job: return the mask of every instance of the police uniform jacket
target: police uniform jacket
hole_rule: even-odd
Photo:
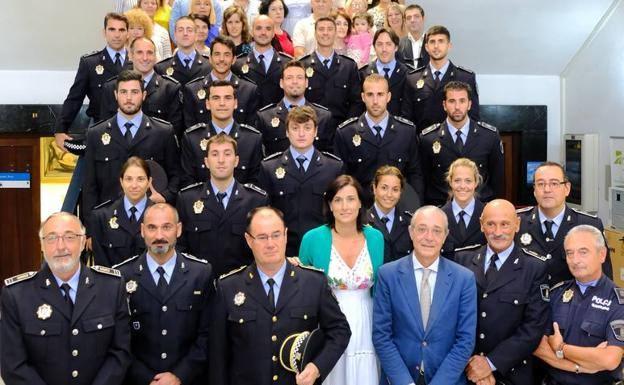
[[[372,195],[370,187],[376,171],[380,166],[389,165],[399,168],[409,183],[421,198],[423,193],[423,181],[418,146],[419,141],[415,126],[411,122],[399,117],[390,115],[384,135],[380,144],[368,124],[364,114],[357,118],[349,119],[339,126],[336,134],[334,146],[338,156],[346,163],[346,173],[356,178],[361,184],[365,193],[365,204],[368,206],[372,205]]]
[[[206,107],[206,100],[208,96],[209,88],[213,81],[211,75],[208,75],[194,79],[188,83],[183,87],[184,111],[184,123],[186,127],[190,127],[198,123],[208,123],[210,120],[210,112]],[[255,113],[259,106],[259,95],[257,86],[251,81],[237,77],[236,75],[232,74],[230,82],[234,85],[237,102],[237,107],[234,112],[234,119],[238,122],[253,125],[255,120]]]
[[[272,310],[255,264],[249,266],[220,279],[218,285],[212,332],[210,375],[212,385],[295,385],[295,374],[284,369],[279,362],[281,344],[290,335],[319,328],[323,331],[325,343],[321,351],[312,362],[318,367],[321,376],[318,385],[324,379],[341,356],[347,345],[351,334],[348,323],[330,289],[325,276],[322,272],[308,268],[296,267],[287,263],[275,310]]]
[[[261,107],[272,103],[276,103],[283,98],[283,91],[279,85],[283,66],[287,63],[292,60],[292,57],[282,52],[274,51],[272,60],[266,72],[264,66],[257,62],[253,50],[247,54],[239,55],[232,69],[235,74],[254,83],[257,87],[259,95],[258,106]]]
[[[225,210],[217,200],[216,196],[209,181],[204,183],[197,183],[181,190],[177,203],[177,207],[183,227],[183,232],[179,242],[180,249],[207,260],[211,263],[215,272],[215,276],[223,274],[251,262],[253,257],[244,237],[247,213],[254,208],[268,204],[267,193],[254,185],[235,182]]]
[[[476,122],[471,119],[468,134],[461,153],[458,149],[445,121],[440,124],[436,124],[422,131],[420,135],[420,154],[424,178],[426,182],[425,193],[425,203],[439,205],[444,204],[448,198],[449,186],[445,179],[445,175],[451,163],[461,157],[468,158],[475,162],[483,179],[483,183],[479,187],[478,191],[480,200],[486,202],[503,195],[504,183],[504,158],[500,136],[496,128],[484,122]]]
[[[406,78],[406,76],[410,69],[403,63],[397,60],[395,67],[388,81],[391,94],[391,99],[387,106],[388,111],[392,114],[401,116],[401,108],[404,96],[404,89]],[[378,74],[377,60],[375,60],[364,66],[359,69],[360,78],[362,82],[362,91],[363,89],[363,83],[366,77],[372,74]],[[383,71],[380,75],[384,75]]]
[[[522,246],[539,254],[547,257],[547,267],[548,279],[551,286],[565,280],[571,279],[572,277],[567,265],[564,247],[564,239],[570,229],[578,225],[584,224],[593,226],[602,232],[604,231],[602,222],[599,218],[578,210],[571,208],[566,205],[564,216],[554,240],[546,240],[540,221],[537,206],[516,210],[521,220],[520,231],[517,233],[516,242],[519,242]],[[603,273],[610,279],[613,275],[609,249],[607,247],[607,255],[605,261],[602,266]]]
[[[457,252],[455,256],[457,262],[474,272],[477,283],[478,312],[477,323],[477,336],[474,355],[484,354],[497,369],[494,373],[495,377],[507,384],[524,385],[533,383],[532,353],[538,346],[549,318],[548,289],[546,282],[546,271],[545,258],[516,245],[492,281],[488,283],[485,276],[485,260],[487,245]]]
[[[380,219],[374,206],[368,209],[366,214],[369,224],[381,232],[384,238],[384,264],[401,258],[409,254],[413,251],[413,245],[409,233],[409,227],[412,216],[411,212],[401,209],[400,204],[395,207],[394,221],[390,232],[389,233],[386,226]]]
[[[175,133],[180,135],[183,129],[182,112],[181,86],[175,78],[166,75],[162,76],[155,73],[154,74],[145,88],[146,97],[142,104],[141,108],[144,113],[151,117],[155,117],[170,122],[174,128]],[[116,88],[117,76],[110,78],[104,85],[100,110],[100,118],[107,119],[115,115],[118,110],[118,104],[114,94]]]
[[[565,281],[552,287],[550,297],[552,320],[548,325],[545,335],[553,335],[552,322],[557,322],[564,342],[571,345],[590,347],[594,347],[605,341],[611,346],[618,346],[624,349],[624,294],[604,273],[597,283],[595,287],[588,287],[583,295],[574,279]],[[622,379],[622,362],[619,367],[612,372],[602,371],[592,374],[577,374],[573,372],[566,372],[548,366],[548,375],[559,383],[569,385],[589,385],[610,384]]]
[[[335,53],[329,69],[320,61],[315,52],[299,59],[306,68],[306,75],[308,79],[308,86],[305,93],[306,100],[326,106],[332,114],[335,124],[339,124],[348,118],[360,115],[365,109],[361,97],[361,82],[357,64],[354,60],[346,56]]]
[[[180,60],[177,54],[174,55],[157,63],[154,68],[157,73],[163,76],[166,75],[173,77],[175,79],[183,86],[195,78],[207,75],[212,69],[209,63],[209,56],[200,53],[196,51],[195,59],[191,64],[191,69],[189,70],[185,65],[185,63]]]
[[[417,68],[423,67],[429,63],[430,57],[428,53],[425,48],[425,44],[424,41],[417,59],[415,56],[413,50],[411,41],[408,36],[400,38],[399,47],[396,56],[398,60],[404,63],[409,66]],[[418,64],[414,65],[414,60],[418,60]]]
[[[338,176],[342,174],[343,168],[343,162],[334,155],[315,150],[312,158],[305,173],[301,174],[297,161],[292,158],[290,150],[286,150],[282,153],[276,153],[262,161],[259,185],[269,193],[271,205],[282,211],[288,232],[288,241],[286,255],[291,256],[297,256],[302,236],[309,230],[326,222],[323,213],[323,196],[330,183]]]
[[[268,105],[260,109],[257,113],[255,126],[262,134],[265,153],[270,155],[282,152],[289,148],[290,144],[289,140],[286,135],[286,121],[288,113],[288,108],[282,100],[278,103]],[[336,125],[333,120],[330,111],[325,107],[318,104],[312,103],[306,101],[305,105],[313,108],[317,116],[317,135],[314,144],[319,150],[332,152],[333,148],[333,140],[336,129]]]
[[[447,115],[443,108],[444,92],[444,86],[451,81],[460,81],[469,84],[472,89],[472,106],[468,113],[471,119],[479,121],[479,100],[475,74],[471,71],[461,67],[456,66],[451,61],[442,79],[437,87],[429,65],[424,66],[410,72],[407,76],[404,97],[402,105],[402,116],[414,122],[420,131],[433,124],[443,121]]]
[[[452,209],[452,205],[451,201],[448,202],[443,206],[441,208],[447,216],[448,222],[448,229],[449,231],[442,249],[442,255],[443,255],[452,259],[455,249],[461,248],[474,245],[482,245],[486,243],[485,237],[481,231],[480,220],[484,205],[480,200],[475,198],[475,204],[473,213],[467,226],[465,236],[460,235],[459,225]]]
[[[98,204],[107,200],[118,198],[121,191],[119,180],[120,169],[130,156],[138,156],[146,160],[154,160],[166,171],[168,182],[166,191],[158,191],[168,203],[173,203],[179,187],[181,170],[180,165],[178,144],[171,125],[167,122],[143,114],[141,125],[129,145],[117,124],[116,116],[101,122],[89,128],[87,136],[87,146],[85,170],[85,179],[83,187],[83,200],[86,219],[90,215],[92,208]]]
[[[209,170],[205,167],[204,159],[206,156],[207,146],[206,142],[212,136],[217,134],[211,123],[199,123],[186,130],[182,139],[182,168],[184,172],[182,181],[184,186],[199,182],[203,182],[209,179]],[[239,162],[234,174],[238,182],[245,183],[255,183],[257,180],[260,163],[263,157],[262,146],[262,135],[254,128],[245,124],[240,124],[234,122],[229,135],[237,141],[237,150],[239,158]]]
[[[143,220],[143,212],[135,223],[131,223],[124,206],[124,200],[123,196],[114,201],[108,201],[95,207],[92,213],[89,226],[92,239],[92,244],[95,264],[109,267],[118,264],[132,256],[140,254],[145,251],[145,244],[140,230],[140,226]],[[153,203],[148,197],[145,209]]]
[[[118,68],[110,57],[107,50],[103,49],[81,57],[76,75],[74,81],[64,102],[60,117],[56,122],[55,133],[67,133],[71,125],[83,104],[86,95],[89,99],[89,105],[87,109],[86,114],[96,122],[102,119],[100,115],[100,105],[102,89],[107,79],[117,75],[122,69],[132,69],[132,64],[126,55],[123,68]]]
[[[80,266],[79,283],[72,312],[48,266],[44,264],[40,271],[26,273],[7,279],[2,294],[2,321],[0,325],[3,348],[1,356],[2,379],[8,384],[22,385],[62,385],[67,384],[90,385],[120,385],[131,360],[130,345],[129,317],[125,291],[119,271],[108,268]]]
[[[208,304],[213,292],[212,268],[207,262],[183,253],[177,253],[176,263],[164,298],[159,293],[156,284],[146,262],[146,253],[128,259],[118,266],[125,280],[125,288],[128,298],[128,305],[131,312],[130,323],[133,359],[127,374],[125,384],[150,384],[156,374],[169,371],[178,377],[183,384],[201,384],[200,376],[204,373],[207,361],[207,349],[209,332],[210,312]]]

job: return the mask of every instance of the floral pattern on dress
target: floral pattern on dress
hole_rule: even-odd
[[[331,288],[337,290],[355,290],[370,289],[374,283],[372,262],[368,250],[366,243],[357,258],[353,268],[349,268],[333,245],[332,245],[327,278]]]

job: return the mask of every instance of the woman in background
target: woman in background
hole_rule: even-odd
[[[205,45],[209,46],[213,39],[220,34],[219,27],[216,23],[216,19],[215,8],[214,8],[211,0],[191,0],[189,6],[189,15],[196,14],[202,15],[208,17],[209,24],[209,28],[208,35],[205,41]]]
[[[158,61],[171,57],[172,55],[171,43],[167,29],[155,21],[155,16],[161,7],[159,4],[159,0],[139,0],[137,4],[138,8],[142,9],[151,19],[153,27],[152,40],[156,47],[156,56]]]
[[[391,29],[401,38],[407,36],[407,29],[405,24],[405,20],[404,7],[397,3],[391,3],[388,7],[386,14],[386,26]]]
[[[147,38],[151,40],[153,31],[153,22],[147,14],[142,9],[134,8],[124,13],[128,20],[128,34],[127,47],[137,38],[143,37]],[[158,56],[156,60],[159,60]]]
[[[261,3],[259,10],[259,14],[268,16],[274,21],[274,27],[275,35],[272,41],[272,46],[276,51],[285,53],[291,56],[294,56],[294,48],[291,36],[282,28],[282,24],[289,13],[289,10],[284,1],[285,0],[266,0]]]
[[[196,37],[195,47],[198,52],[205,55],[210,55],[210,48],[205,44],[208,38],[210,27],[208,16],[196,14],[190,16],[194,23],[196,27],[197,32]]]
[[[234,42],[236,46],[235,55],[248,54],[252,49],[250,44],[251,40],[251,36],[249,32],[249,27],[246,16],[242,8],[236,5],[233,5],[225,9],[223,17],[223,22],[221,30],[221,35],[230,37]]]

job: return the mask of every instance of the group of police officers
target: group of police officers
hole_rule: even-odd
[[[484,203],[501,196],[504,176],[502,143],[497,128],[480,121],[475,74],[448,61],[451,34],[443,26],[430,27],[423,44],[430,61],[418,69],[395,59],[400,40],[392,30],[381,28],[373,36],[377,58],[359,70],[352,59],[334,52],[335,20],[329,17],[316,20],[317,51],[296,61],[272,48],[273,20],[261,15],[252,22],[253,50],[237,59],[233,41],[220,35],[212,42],[210,58],[194,50],[195,28],[192,19],[183,16],[175,24],[176,54],[156,64],[154,42],[141,37],[126,45],[128,23],[123,15],[111,13],[104,20],[105,49],[82,57],[57,126],[57,144],[80,152],[83,170],[81,216],[91,224],[91,217],[113,218],[120,192],[119,173],[128,159],[135,156],[155,163],[164,170],[165,182],[151,190],[148,204],[130,233],[119,227],[85,229],[76,217],[59,212],[44,221],[39,234],[46,263],[41,270],[6,279],[2,297],[2,375],[7,384],[118,384],[200,384],[208,380],[216,384],[311,384],[326,376],[349,340],[349,328],[321,274],[302,267],[288,266],[280,286],[265,285],[264,275],[286,256],[296,256],[303,233],[323,223],[322,198],[326,186],[340,174],[351,174],[365,187],[364,206],[370,207],[373,200],[370,188],[376,169],[387,164],[398,167],[422,204],[443,205],[449,196],[445,173],[456,158],[473,159],[483,179],[479,196]],[[528,384],[543,380],[547,384],[610,384],[622,378],[620,367],[624,337],[624,293],[613,285],[610,259],[604,241],[576,248],[567,245],[583,236],[565,237],[576,225],[588,225],[602,232],[601,220],[565,205],[571,186],[561,165],[547,161],[536,170],[534,190],[537,206],[514,211],[511,203],[497,200],[484,209],[479,227],[488,244],[442,252],[475,272],[478,288],[478,327],[475,355],[467,365],[466,376],[475,383]],[[278,362],[280,343],[293,332],[313,329],[320,324],[328,341],[319,358],[294,377]],[[97,239],[114,230],[120,244],[135,242],[133,253],[97,258],[108,266],[87,267],[78,260],[88,238]],[[96,123],[87,129],[84,142],[67,132],[86,95],[90,101],[87,113]],[[589,272],[592,263],[573,257],[591,255],[595,247],[599,271]],[[270,248],[284,238],[284,250]],[[380,221],[370,210],[371,222]]]

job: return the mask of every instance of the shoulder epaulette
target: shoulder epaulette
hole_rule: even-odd
[[[358,67],[358,71],[361,71],[369,66],[370,63],[366,63],[364,64],[360,67]]]
[[[497,128],[485,122],[479,121],[477,124],[489,130],[494,132],[498,132]]]
[[[160,75],[164,78],[175,83],[176,84],[180,84],[178,80],[177,81],[174,77],[164,74],[166,75]],[[202,78],[197,78],[200,79]]]
[[[198,258],[190,254],[186,253],[181,253],[182,255],[188,259],[201,263],[206,264],[208,264],[208,262],[207,260]]]
[[[258,110],[259,112],[264,111],[268,109],[272,108],[276,106],[276,103],[271,103],[263,107]]]
[[[174,58],[172,57],[168,57],[170,58],[166,58],[156,63],[156,65],[160,65],[159,64],[168,62],[172,60]]]
[[[323,110],[328,111],[330,110],[327,107],[317,103],[310,103],[314,106]]]
[[[564,285],[571,281],[567,280],[564,280],[564,281],[559,282],[556,284],[550,287],[550,291],[551,291]]]
[[[340,129],[346,126],[347,125],[352,123],[358,120],[358,117],[354,117],[350,118],[341,123],[337,128]]]
[[[548,260],[549,259],[545,256],[543,256],[533,251],[526,248],[521,248],[524,253],[528,255],[536,258],[544,262]]]
[[[114,75],[116,76],[113,76],[109,78],[106,81],[105,79],[105,83],[110,83],[108,82],[116,81],[116,80],[118,77],[118,75]]]
[[[404,214],[411,218],[413,217],[413,213],[409,211],[405,210],[404,212],[403,210],[403,214]]]
[[[614,289],[619,304],[622,305],[624,304],[624,288],[620,288],[616,287]]]
[[[243,186],[256,192],[262,195],[267,196],[267,192],[259,187],[251,183],[245,183]]]
[[[342,58],[347,59],[352,62],[356,64],[356,69],[357,67],[357,62],[352,58],[343,54],[339,54],[337,55],[341,57]]]
[[[100,273],[117,277],[121,277],[121,273],[119,270],[104,266],[98,265],[93,265],[95,266],[91,266],[91,269],[95,271]]]
[[[307,59],[312,55],[310,54],[306,54],[308,55],[305,55],[298,59],[298,61],[303,61]]]
[[[221,280],[235,274],[244,270],[247,266],[248,265],[244,265],[240,267],[230,271],[230,272],[223,274],[219,277],[219,280]]]
[[[257,134],[261,134],[261,132],[255,128],[249,125],[241,123],[239,126],[244,128]]]
[[[411,121],[403,117],[397,115],[393,115],[393,118],[398,121],[408,125],[416,127],[415,126],[415,124]]]
[[[201,53],[201,57],[202,56],[207,59],[210,59],[210,55],[209,55],[205,53]]]
[[[533,206],[527,206],[527,207],[516,209],[516,212],[517,214],[524,213],[533,209],[535,207]]]
[[[479,244],[474,244],[472,245],[466,246],[459,248],[454,249],[454,252],[456,252],[468,250],[472,250],[477,248],[483,245]]]
[[[240,77],[237,76],[237,80],[234,81],[234,83],[237,83],[242,80],[243,81],[251,84],[255,86],[257,86],[257,85],[253,80],[248,78]]]
[[[426,67],[426,65],[423,66],[415,68],[411,67],[412,68],[414,69],[410,71],[409,70],[409,74],[413,74],[414,73],[423,71]]]
[[[95,210],[105,206],[113,202],[113,200],[108,200],[100,204],[95,206],[94,208],[93,206],[93,210]]]
[[[294,57],[284,52],[279,52],[280,55],[292,60],[293,58],[294,60]]]
[[[455,66],[456,68],[468,73],[473,74],[475,73],[472,70],[465,68],[461,66]]]
[[[237,59],[245,57],[247,57],[249,53],[241,53],[236,56]]]
[[[179,190],[181,192],[195,188],[204,184],[201,182],[195,182],[197,183],[193,183],[184,187]]]
[[[190,127],[185,130],[185,133],[189,133],[196,130],[200,128],[204,128],[207,126],[206,123],[198,123]]]
[[[109,119],[102,119],[90,125],[89,127],[94,127],[107,121]]]
[[[18,275],[8,278],[7,277],[4,281],[5,286],[9,286],[14,284],[20,282],[30,279],[36,275],[38,271],[30,271],[28,272],[22,273]]]
[[[338,161],[342,161],[342,159],[336,155],[326,151],[322,151],[322,155],[323,154],[328,157]]]
[[[313,266],[306,265],[300,264],[299,267],[304,269],[320,273],[324,274],[324,270],[317,268]]]
[[[436,123],[424,129],[421,133],[422,135],[426,135],[438,129],[441,125],[440,123]]]
[[[130,262],[138,258],[141,255],[136,255],[134,256],[129,258],[117,264],[112,266],[113,269],[116,269],[121,266],[125,265],[125,264]]]
[[[82,55],[83,58],[90,57],[100,53],[102,51],[92,51],[92,52],[84,54],[85,55]]]
[[[596,215],[593,215],[575,208],[571,208],[573,211],[579,214],[594,218],[598,218],[597,217]]]
[[[152,116],[150,116],[151,119],[157,121],[157,122],[169,125],[171,125],[172,124],[168,121],[161,118],[156,117]]]
[[[280,152],[276,152],[264,158],[263,161],[265,161],[273,159],[278,157],[282,155],[284,153]]]

